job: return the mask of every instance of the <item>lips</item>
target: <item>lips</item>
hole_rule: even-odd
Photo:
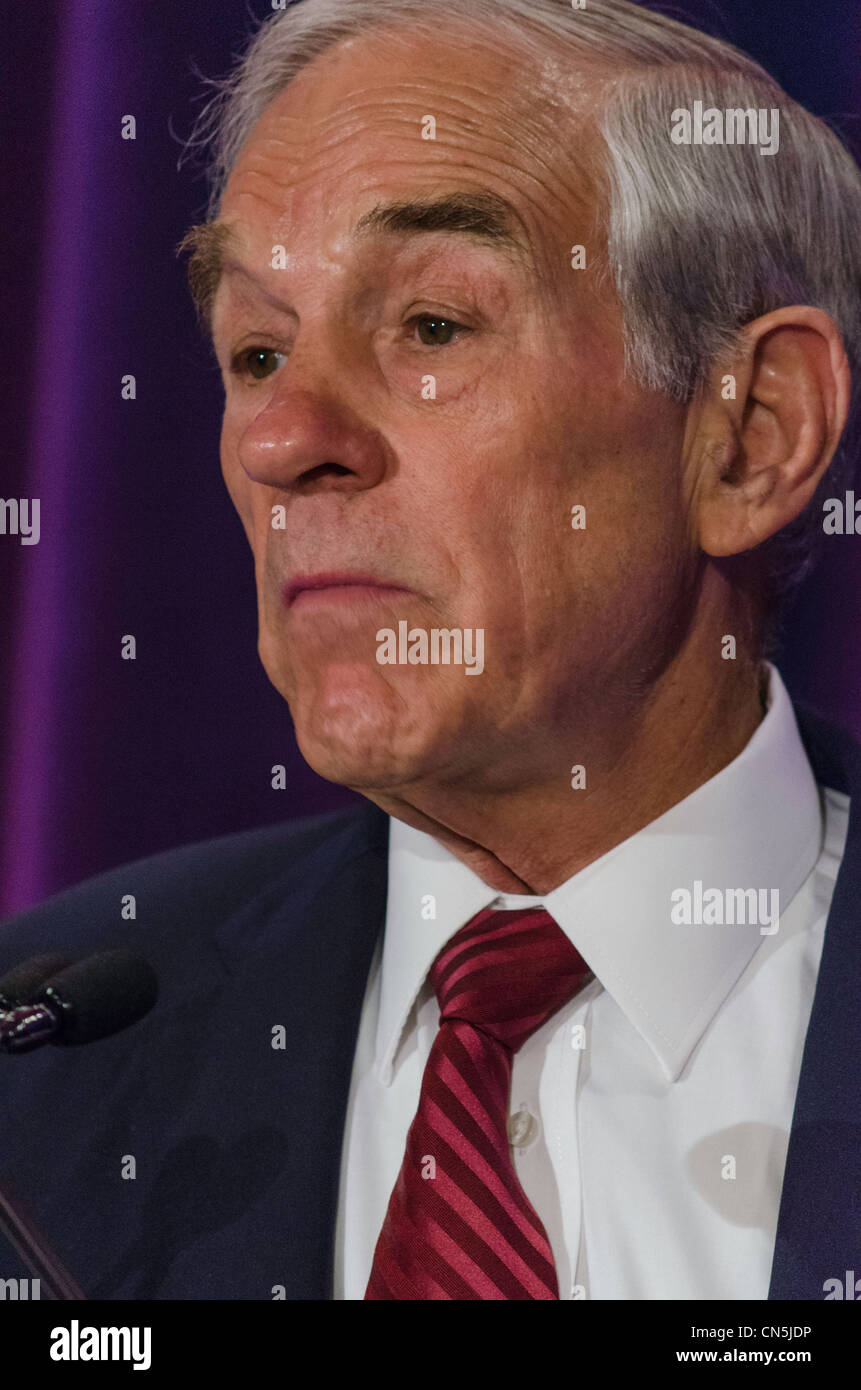
[[[296,576],[285,584],[283,591],[284,604],[290,608],[302,594],[311,592],[355,588],[377,591],[381,594],[392,593],[413,593],[414,591],[400,584],[371,574],[335,572],[321,572]]]

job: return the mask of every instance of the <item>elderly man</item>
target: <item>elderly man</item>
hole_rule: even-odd
[[[211,333],[225,388],[222,471],[254,555],[262,664],[289,704],[303,756],[321,776],[362,792],[368,810],[237,836],[116,870],[5,926],[2,961],[61,944],[79,954],[115,942],[119,898],[135,893],[163,994],[148,1019],[91,1049],[16,1062],[14,1104],[31,1122],[0,1139],[0,1171],[17,1180],[58,1253],[91,1296],[500,1300],[825,1298],[853,1267],[851,1177],[857,1138],[856,1018],[849,991],[861,844],[846,828],[860,763],[855,745],[793,705],[767,652],[781,605],[813,561],[861,344],[857,289],[861,180],[840,143],[739,52],[623,0],[307,0],[266,22],[201,123],[199,139],[215,142],[211,218],[187,236],[192,290]],[[64,1144],[46,1159],[41,1146],[59,1122]]]

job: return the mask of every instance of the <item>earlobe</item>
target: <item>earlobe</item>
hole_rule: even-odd
[[[724,362],[713,373],[700,411],[697,520],[699,543],[705,554],[727,556],[754,548],[792,522],[806,508],[834,454],[848,416],[850,384],[848,366],[839,331],[825,312],[806,306],[782,308],[745,327],[731,362]],[[728,380],[735,390],[727,392]]]

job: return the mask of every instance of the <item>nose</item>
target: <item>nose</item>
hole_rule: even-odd
[[[275,376],[272,393],[244,430],[237,447],[241,466],[251,480],[282,491],[302,494],[320,491],[357,492],[378,485],[387,470],[388,451],[380,431],[360,416],[357,407],[346,399],[346,392],[337,388],[338,372],[300,361],[295,351]]]

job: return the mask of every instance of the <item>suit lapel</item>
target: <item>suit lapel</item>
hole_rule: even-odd
[[[278,1184],[282,1195],[289,1195],[291,1208],[280,1231],[291,1231],[290,1249],[279,1243],[286,1298],[331,1299],[335,1230],[346,1107],[365,987],[374,948],[383,927],[387,888],[388,818],[372,806],[358,819],[354,836],[321,845],[318,861],[308,866],[307,881],[315,887],[304,911],[291,900],[288,921],[272,923],[277,940],[285,940],[280,926],[288,927],[289,970],[303,986],[299,996],[292,980],[257,981],[260,1018],[285,1027],[283,1050],[267,1043],[266,1069],[270,1074],[268,1090],[278,1098],[279,1114],[288,1117],[285,1182]],[[272,962],[288,959],[273,940]]]
[[[183,1298],[191,1286],[204,1298],[315,1300],[331,1298],[335,1227],[345,1115],[359,1020],[370,962],[385,917],[388,818],[372,806],[311,847],[219,927],[214,939],[224,972],[205,1008],[193,1010],[194,1039],[180,1014],[163,1018],[150,1060],[153,1085],[146,1111],[167,1117],[159,1126],[159,1156],[144,1223],[151,1241],[144,1260],[134,1260],[133,1291],[114,1296]],[[172,1093],[183,1085],[175,1069],[183,1055],[189,1057],[195,1083],[179,1112]],[[176,1032],[186,1037],[182,1048],[177,1046]]]
[[[861,973],[861,938],[858,922],[861,883],[861,750],[847,734],[827,724],[811,711],[795,707],[800,731],[817,782],[851,796],[851,806],[846,845],[827,921],[821,962],[804,1050],[792,1124],[780,1206],[769,1299],[823,1300],[827,1279],[843,1280],[857,1263],[858,1206],[857,1180],[861,1133],[859,1122],[858,1058],[861,1053],[857,989]]]

